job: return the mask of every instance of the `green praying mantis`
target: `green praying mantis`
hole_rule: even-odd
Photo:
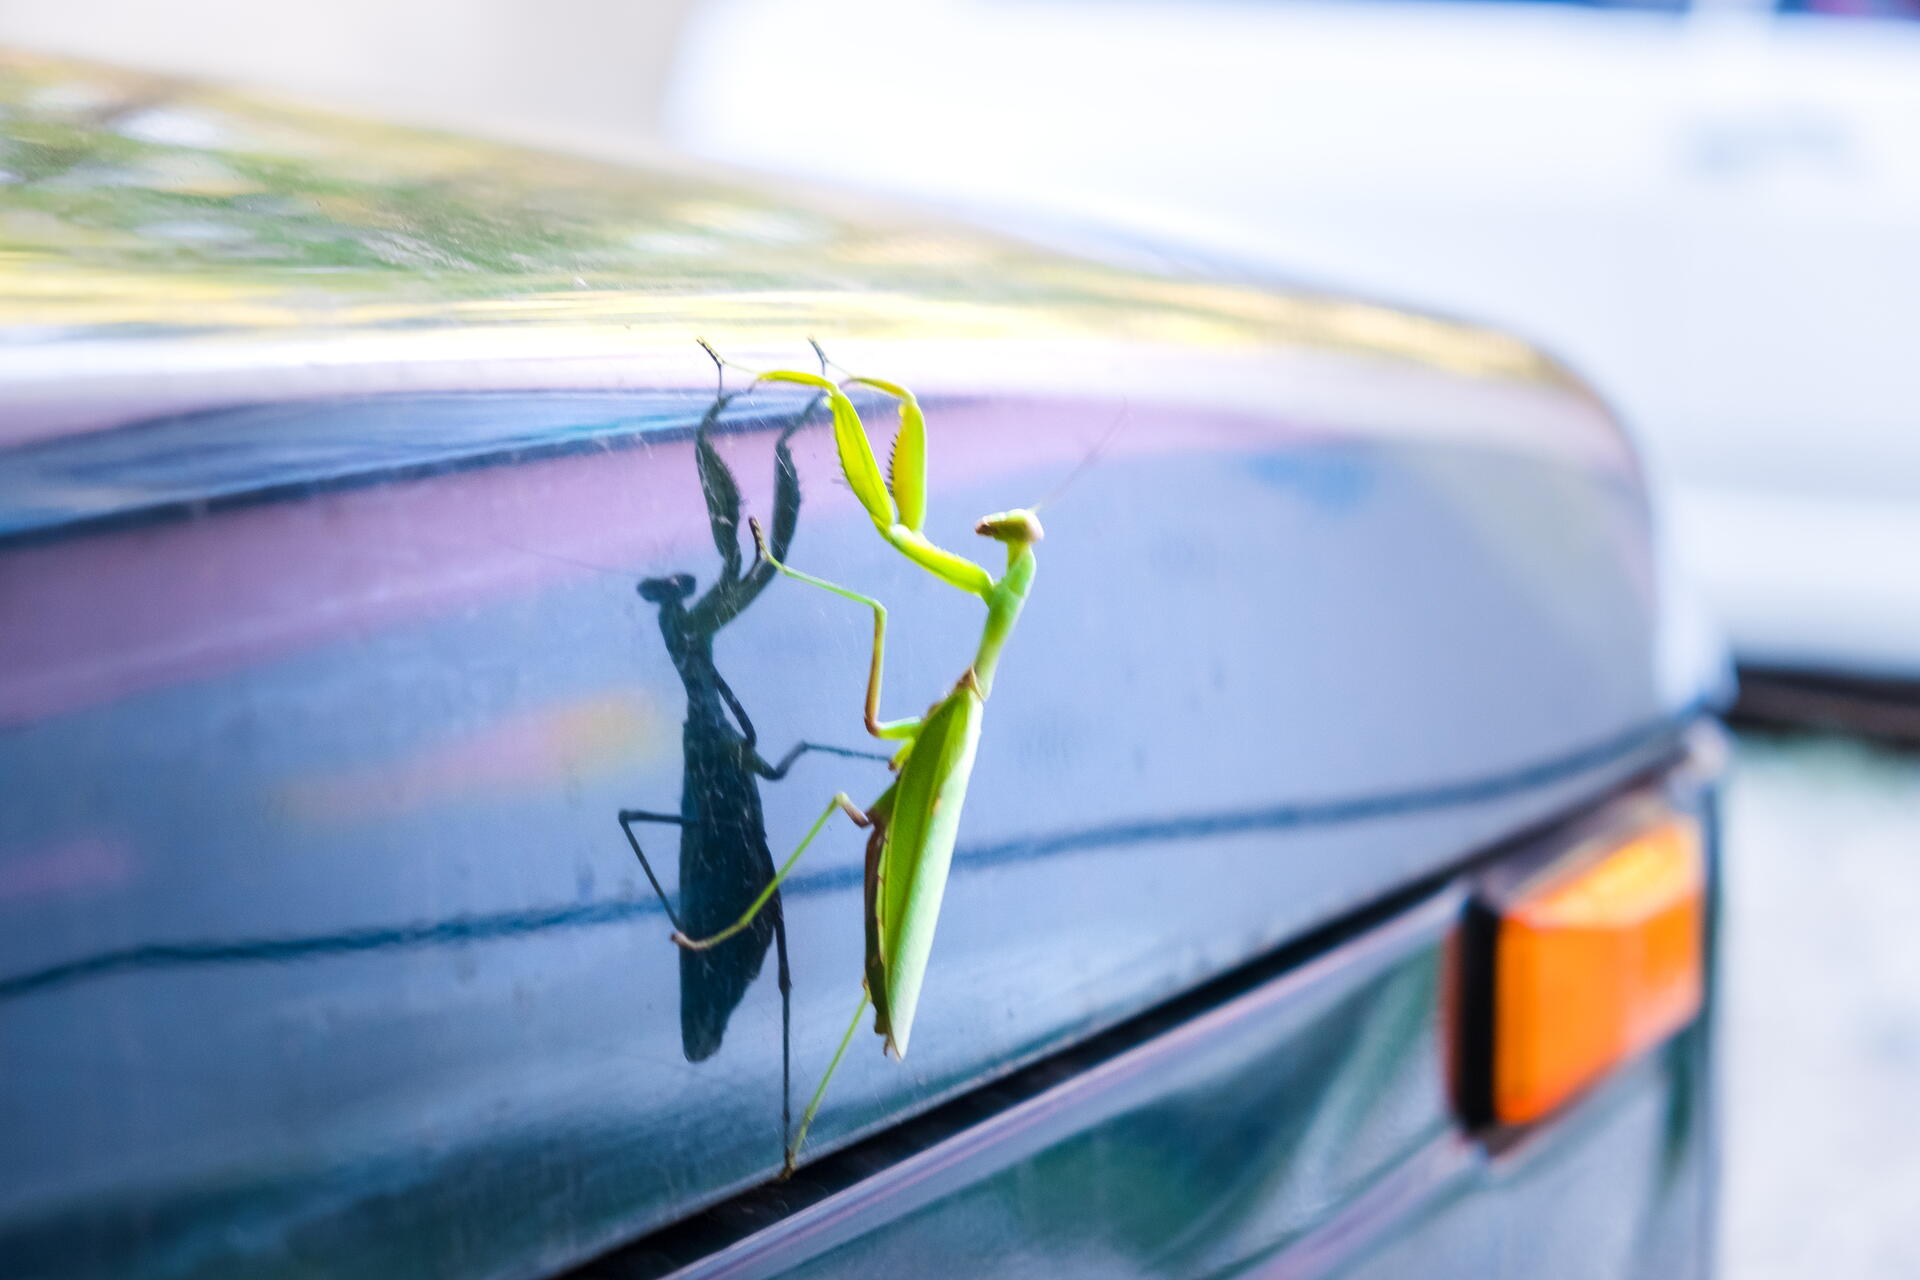
[[[913,393],[881,378],[851,377],[839,385],[823,374],[779,369],[755,374],[755,381],[794,383],[820,391],[829,399],[838,461],[852,491],[886,543],[938,579],[979,598],[987,610],[976,656],[949,691],[919,717],[888,721],[879,719],[887,610],[878,600],[791,567],[775,557],[757,520],[749,519],[757,555],[782,574],[871,609],[875,623],[863,718],[872,737],[900,743],[888,764],[896,777],[875,801],[862,810],[843,792],[835,794],[766,887],[733,925],[695,940],[676,932],[672,941],[689,950],[708,949],[749,928],[837,809],[868,833],[864,874],[864,977],[862,998],[785,1151],[782,1177],[789,1176],[827,1089],[870,1003],[885,1053],[902,1059],[908,1048],[978,745],[985,705],[1004,649],[1031,590],[1042,527],[1033,510],[1015,509],[984,516],[975,526],[976,533],[1005,544],[1007,565],[998,579],[976,562],[936,545],[924,533],[927,505],[927,448],[925,417]],[[867,387],[897,401],[900,420],[885,478],[846,386]]]

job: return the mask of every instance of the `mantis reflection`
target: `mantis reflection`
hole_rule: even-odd
[[[738,918],[774,878],[759,787],[761,781],[779,781],[808,750],[859,758],[886,758],[870,753],[800,741],[773,763],[760,754],[754,724],[715,664],[714,637],[756,599],[777,573],[764,559],[745,565],[740,539],[741,495],[737,482],[712,442],[713,429],[732,396],[718,396],[695,432],[695,456],[713,542],[722,560],[718,577],[696,600],[694,578],[685,572],[644,579],[637,587],[640,597],[657,606],[660,634],[685,691],[682,790],[677,812],[622,809],[619,824],[676,930],[695,936],[711,933]],[[791,976],[782,904],[776,894],[745,929],[712,949],[679,953],[682,1048],[688,1061],[703,1061],[719,1050],[731,1015],[762,969],[770,945],[775,951],[782,1015],[782,1139],[790,1128]],[[783,555],[796,531],[802,496],[789,444],[805,413],[779,434],[775,446],[775,489],[768,542]],[[636,823],[679,826],[679,903],[670,901],[635,832]]]

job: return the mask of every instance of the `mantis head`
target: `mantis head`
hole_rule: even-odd
[[[1045,535],[1036,513],[1027,509],[1015,509],[982,517],[975,526],[975,533],[1011,545],[1028,545],[1039,542]]]
[[[682,601],[692,594],[696,584],[692,576],[683,572],[664,577],[643,579],[638,585],[637,592],[643,599],[656,604],[668,601]]]

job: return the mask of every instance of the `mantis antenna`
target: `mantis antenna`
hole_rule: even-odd
[[[1123,399],[1121,407],[1113,422],[1099,440],[1087,451],[1062,480],[1037,501],[1030,505],[1029,510],[1037,513],[1062,496],[1080,476],[1102,457],[1129,420],[1130,405]]]

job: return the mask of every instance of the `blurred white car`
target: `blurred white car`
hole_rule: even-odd
[[[669,86],[665,120],[674,141],[710,156],[971,206],[1082,217],[1213,245],[1290,272],[1520,329],[1555,349],[1615,397],[1665,481],[1675,541],[1721,614],[1745,666],[1920,678],[1920,44],[1920,7],[1906,0],[1814,0],[1829,12],[1775,12],[1763,3],[1704,1],[1689,10],[1494,2],[1193,3],[1189,0],[723,0],[695,11]]]

